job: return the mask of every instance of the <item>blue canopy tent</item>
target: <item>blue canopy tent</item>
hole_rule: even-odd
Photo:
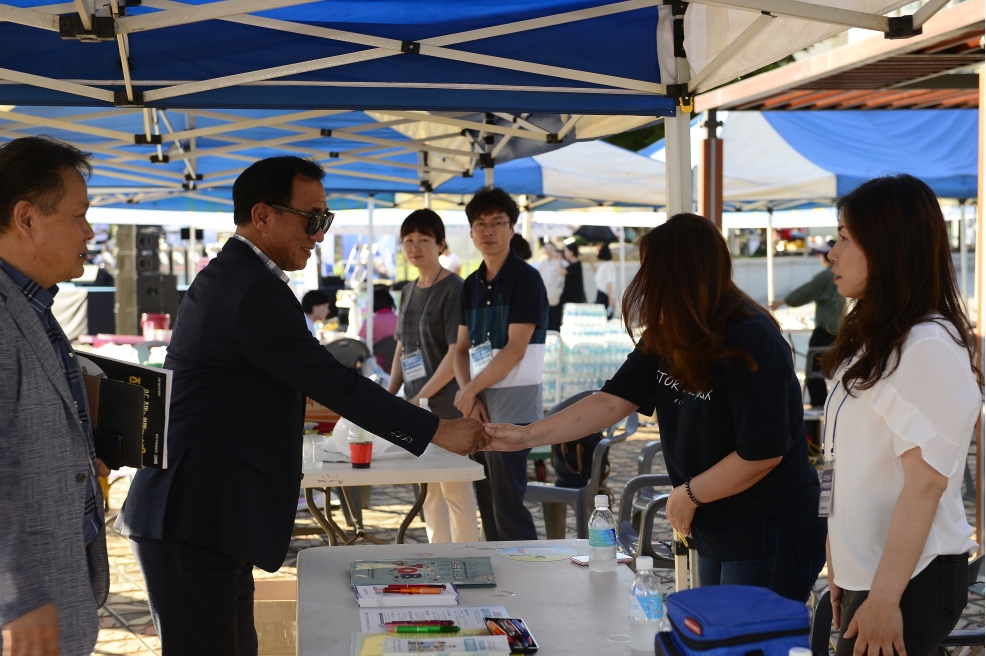
[[[908,173],[925,181],[941,199],[970,199],[976,197],[978,185],[978,111],[969,109],[935,109],[931,110],[823,110],[807,112],[768,112],[746,111],[719,112],[723,125],[720,135],[726,149],[723,164],[723,200],[726,208],[736,210],[775,209],[827,205],[868,179],[889,173]],[[662,140],[639,152],[657,161],[664,161],[664,144]],[[705,131],[696,119],[691,128],[693,142],[703,139]]]
[[[77,0],[72,4],[46,4],[46,0],[4,0],[0,5],[0,93],[1,104],[140,107],[145,108],[221,108],[299,110],[374,110],[388,121],[421,121],[420,109],[432,112],[426,136],[465,129],[476,143],[471,154],[488,171],[507,137],[526,137],[546,145],[558,143],[575,130],[578,139],[592,138],[582,130],[597,115],[642,116],[644,122],[670,116],[669,203],[672,212],[690,206],[687,118],[693,96],[854,25],[900,39],[914,34],[944,3],[934,0],[903,21],[881,15],[907,0],[856,0],[853,11],[841,8],[842,0],[784,3],[773,0],[698,0],[688,3],[667,3],[663,0],[558,0],[491,2],[484,0],[267,0],[175,1]],[[167,145],[204,135],[191,129],[163,137]],[[538,114],[556,116],[557,124],[545,127],[529,118]]]
[[[365,207],[366,194],[374,194],[386,205],[393,203],[393,194],[425,192],[456,178],[478,188],[489,182],[489,176],[476,171],[486,153],[486,139],[473,130],[447,124],[475,124],[466,115],[392,119],[377,112],[315,110],[298,112],[279,110],[115,109],[48,107],[0,107],[0,141],[28,135],[48,134],[93,153],[95,175],[90,181],[93,206],[132,204],[155,209],[216,211],[231,210],[231,184],[245,167],[260,158],[287,152],[317,159],[326,169],[325,185],[334,209]],[[564,147],[576,139],[576,128],[564,133],[560,116],[525,114],[516,117],[521,125],[477,125],[498,130],[486,166]],[[598,124],[583,135],[639,123],[636,117],[604,117],[608,124]],[[543,136],[552,129],[561,136],[550,144]],[[502,124],[506,119],[493,115]]]

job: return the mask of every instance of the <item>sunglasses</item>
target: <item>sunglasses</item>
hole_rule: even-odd
[[[307,235],[313,235],[321,229],[325,233],[327,232],[332,223],[335,216],[333,212],[327,211],[323,213],[312,213],[285,206],[274,204],[269,205],[275,209],[300,215],[308,218]]]

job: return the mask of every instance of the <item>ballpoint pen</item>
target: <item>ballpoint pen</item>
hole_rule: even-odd
[[[388,622],[383,625],[387,628],[401,626],[455,626],[455,622],[451,620],[427,620],[415,621],[398,621]]]
[[[460,631],[460,627],[456,626],[444,626],[422,625],[417,626],[413,625],[403,625],[394,627],[393,632],[400,633],[456,633]]]
[[[446,584],[442,583],[436,584],[428,584],[422,583],[420,584],[388,584],[384,587],[389,588],[444,588]]]
[[[440,595],[443,590],[434,588],[408,588],[392,589],[384,588],[382,592],[385,594],[406,594],[413,595],[417,594],[434,595]]]

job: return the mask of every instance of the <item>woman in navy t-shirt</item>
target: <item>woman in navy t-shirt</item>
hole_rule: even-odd
[[[630,335],[640,335],[635,351],[602,391],[556,414],[523,428],[503,424],[488,426],[492,449],[507,450],[564,442],[600,430],[636,410],[649,414],[656,409],[667,470],[675,487],[666,504],[667,517],[675,529],[696,541],[700,585],[740,584],[765,586],[791,599],[806,602],[825,560],[825,521],[818,517],[819,482],[816,471],[808,459],[801,388],[795,374],[791,351],[773,318],[733,283],[731,259],[725,242],[710,220],[691,214],[679,214],[641,238],[641,266],[624,295],[623,312]]]

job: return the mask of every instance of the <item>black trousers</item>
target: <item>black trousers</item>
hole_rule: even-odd
[[[253,604],[254,587],[251,563],[208,547],[175,540],[132,537],[131,544],[146,583],[152,619],[162,644],[162,656],[256,656],[258,652],[257,634],[254,627]]]
[[[936,652],[941,642],[955,627],[967,603],[968,597],[968,554],[940,555],[908,583],[902,595],[900,605],[902,615],[904,647],[908,656],[930,656]],[[841,623],[835,656],[852,656],[856,639],[845,639],[843,635],[856,612],[868,596],[869,591],[858,591],[844,590],[841,606]]]
[[[807,380],[807,388],[811,406],[814,407],[824,407],[828,392],[825,380],[820,378],[816,378]],[[831,346],[835,340],[835,336],[826,329],[821,327],[816,327],[813,331],[809,340],[809,347],[814,347]],[[812,372],[816,372],[820,371],[820,359],[817,355],[813,360],[811,368]]]
[[[531,449],[513,452],[478,452],[471,457],[484,466],[485,478],[474,483],[485,539],[489,541],[514,540],[538,540],[537,531],[531,514],[524,504],[528,475],[527,457]]]
[[[547,327],[548,330],[560,331],[560,329],[562,322],[563,311],[564,305],[560,303],[554,306],[549,306],[548,326]]]

